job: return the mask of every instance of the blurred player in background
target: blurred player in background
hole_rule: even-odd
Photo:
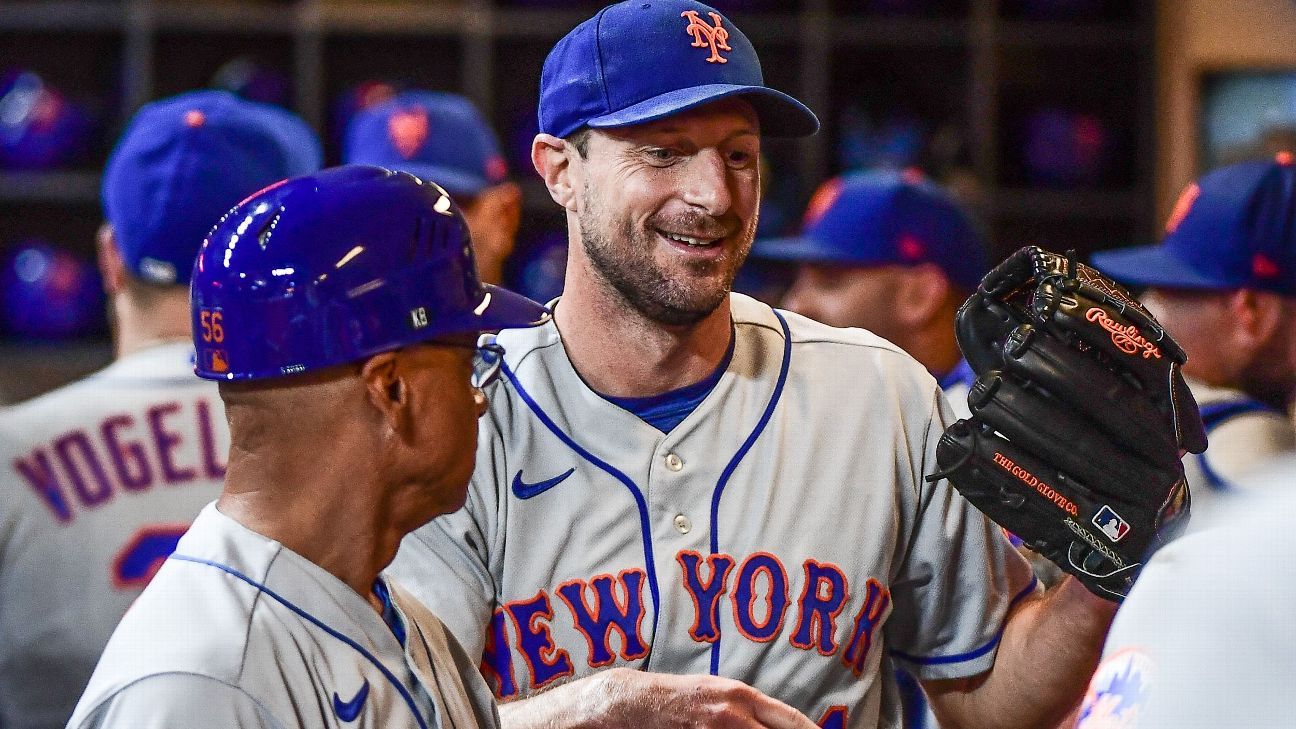
[[[434,181],[450,192],[468,220],[482,282],[497,284],[502,281],[504,265],[513,251],[522,213],[522,193],[517,184],[508,180],[508,171],[494,130],[467,98],[447,92],[405,91],[386,101],[358,112],[348,124],[344,146],[344,161],[405,171],[423,179]]]
[[[1077,729],[1214,729],[1220,727],[1278,728],[1291,726],[1296,707],[1291,688],[1296,678],[1296,633],[1291,628],[1291,606],[1296,599],[1296,572],[1291,569],[1290,556],[1296,549],[1296,533],[1290,521],[1296,510],[1296,457],[1288,455],[1238,479],[1245,492],[1220,498],[1194,531],[1163,548],[1151,559],[1114,620],[1101,663],[1080,710]]]
[[[917,172],[882,170],[852,174],[826,182],[815,194],[806,212],[804,232],[798,237],[760,241],[754,246],[752,256],[799,263],[797,274],[782,303],[783,307],[832,326],[864,328],[900,346],[936,377],[959,417],[969,417],[966,394],[975,377],[960,353],[954,331],[955,312],[988,271],[986,245],[972,220],[947,193]]]
[[[108,162],[101,190],[106,221],[98,242],[100,265],[112,312],[116,363],[86,379],[0,413],[0,693],[0,726],[9,729],[64,726],[113,628],[202,507],[216,496],[225,468],[228,435],[215,387],[194,379],[188,308],[188,285],[194,259],[205,234],[226,210],[257,189],[283,178],[312,171],[321,163],[320,144],[311,130],[292,113],[211,91],[185,94],[149,104],[135,115]]]
[[[504,350],[478,338],[482,331],[534,325],[549,318],[543,306],[503,289],[482,286],[476,275],[466,224],[444,190],[403,172],[349,165],[267,187],[232,210],[204,242],[192,280],[192,324],[198,376],[218,381],[231,438],[228,472],[219,500],[205,507],[112,636],[69,727],[229,729],[350,726],[373,729],[495,728],[499,716],[476,664],[428,610],[382,575],[404,535],[435,516],[461,508],[474,460],[477,419],[486,408],[482,389],[497,375]]]
[[[1207,428],[1210,444],[1206,453],[1184,457],[1195,509],[1204,515],[1219,493],[1239,486],[1243,474],[1277,455],[1296,449],[1296,434],[1285,410],[1291,407],[1296,393],[1296,171],[1291,153],[1282,153],[1272,160],[1242,163],[1210,172],[1185,190],[1167,224],[1167,234],[1160,245],[1105,252],[1094,255],[1095,266],[1118,280],[1150,289],[1143,300],[1189,355],[1184,370]]]

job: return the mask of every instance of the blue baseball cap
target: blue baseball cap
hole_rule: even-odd
[[[1101,252],[1093,255],[1093,266],[1121,282],[1137,286],[1210,290],[1246,288],[1269,291],[1288,296],[1296,295],[1296,166],[1291,152],[1281,152],[1271,160],[1245,162],[1214,170],[1193,183],[1182,194],[1166,225],[1167,233],[1159,245]]]
[[[975,224],[948,193],[915,171],[876,170],[849,174],[826,182],[816,192],[807,209],[802,235],[758,241],[751,254],[759,258],[847,266],[915,265],[929,263],[937,265],[951,281],[966,288],[975,288],[988,269],[985,244]]]
[[[359,112],[348,125],[344,145],[344,162],[373,165],[406,172],[439,185],[455,196],[473,196],[490,186],[503,182],[507,177],[507,166],[500,152],[498,141],[491,127],[468,99],[453,93],[421,91],[406,91],[389,100]]]
[[[756,109],[764,134],[777,137],[809,136],[819,129],[818,119],[805,105],[788,95],[765,86],[759,58],[747,37],[727,18],[710,6],[688,0],[629,0],[606,7],[568,33],[552,48],[542,68],[539,108],[539,131],[564,138],[583,127],[610,128],[650,122],[730,96],[742,96]]]
[[[203,238],[230,208],[270,183],[319,170],[323,155],[317,135],[298,116],[278,107],[244,100],[227,91],[194,91],[147,104],[136,113],[109,158],[102,182],[101,195],[105,218],[113,227],[115,240],[128,268],[143,281],[159,284],[187,284]]]

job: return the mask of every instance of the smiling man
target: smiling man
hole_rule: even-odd
[[[571,253],[553,324],[500,335],[509,352],[480,434],[481,447],[466,507],[406,537],[394,573],[434,609],[481,662],[508,726],[897,727],[899,710],[892,666],[902,664],[924,682],[946,727],[1044,726],[1056,723],[1082,695],[1114,608],[1068,580],[1051,595],[1039,595],[1029,568],[992,524],[942,481],[928,485],[940,434],[952,418],[933,377],[898,348],[864,331],[835,329],[731,293],[731,283],[752,245],[759,201],[761,138],[812,134],[819,122],[802,103],[765,86],[756,52],[737,27],[713,8],[682,0],[637,0],[607,7],[560,40],[545,62],[532,160],[553,198],[566,212]]]

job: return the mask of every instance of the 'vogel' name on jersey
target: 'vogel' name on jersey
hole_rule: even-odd
[[[12,465],[60,523],[66,524],[75,519],[74,504],[84,509],[93,509],[106,503],[119,493],[140,493],[160,484],[171,486],[187,484],[199,479],[223,479],[225,472],[223,454],[218,453],[211,405],[204,399],[196,399],[188,408],[178,400],[150,406],[141,419],[125,412],[105,417],[96,428],[71,430],[15,459]],[[178,420],[186,417],[196,422],[199,438],[197,458],[184,460],[180,453],[194,448],[185,442],[183,431],[175,426]]]

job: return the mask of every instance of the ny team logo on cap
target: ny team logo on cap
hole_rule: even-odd
[[[1192,183],[1185,189],[1176,203],[1165,225],[1165,230],[1167,234],[1175,232],[1184,219],[1191,210],[1201,191],[1197,183]]]
[[[708,25],[703,21],[695,10],[688,10],[681,13],[681,17],[687,18],[689,22],[685,31],[693,37],[692,48],[710,48],[710,55],[706,60],[710,63],[726,63],[729,61],[720,55],[720,51],[731,51],[732,49],[728,44],[729,32],[722,27],[722,16],[715,12],[707,12],[715,25]]]
[[[429,135],[429,121],[427,111],[421,108],[413,108],[399,111],[393,114],[388,121],[388,135],[396,151],[404,158],[408,160],[414,157],[426,142]]]
[[[844,182],[841,177],[836,177],[822,184],[816,191],[809,202],[803,218],[803,228],[813,227],[837,201],[843,190]]]

